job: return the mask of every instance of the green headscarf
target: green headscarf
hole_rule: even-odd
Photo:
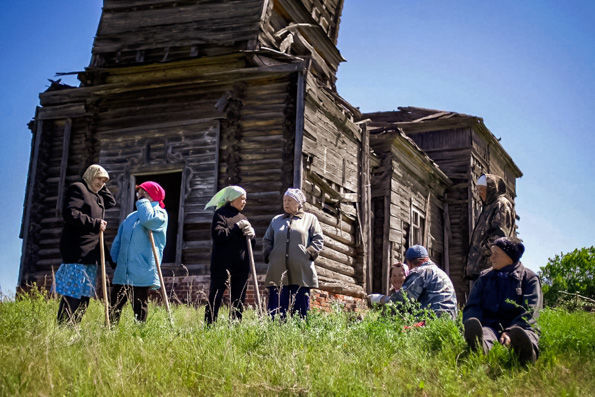
[[[232,185],[224,188],[217,192],[209,201],[205,206],[205,209],[213,208],[218,209],[225,205],[225,204],[234,200],[243,195],[246,195],[246,191],[242,188],[238,186]]]

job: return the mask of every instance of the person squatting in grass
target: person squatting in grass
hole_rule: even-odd
[[[486,354],[497,342],[512,348],[521,363],[535,362],[539,354],[538,342],[540,332],[536,325],[539,311],[542,307],[542,295],[539,277],[532,271],[524,267],[519,260],[524,252],[524,246],[518,239],[503,237],[494,241],[491,247],[491,256],[492,268],[483,271],[473,286],[463,312],[464,336],[467,343],[473,350],[481,350]]]
[[[403,302],[409,299],[419,302],[421,309],[427,309],[432,311],[438,316],[447,315],[455,320],[457,313],[457,303],[455,291],[452,283],[448,275],[429,259],[427,250],[422,245],[415,245],[408,248],[405,254],[405,260],[410,270],[409,275],[406,279],[400,291],[392,295],[390,300],[394,302]]]
[[[211,276],[209,295],[207,305],[205,309],[205,323],[210,324],[216,321],[223,296],[229,282],[230,285],[230,295],[231,301],[230,318],[241,320],[245,302],[247,284],[250,272],[250,260],[248,252],[247,237],[254,247],[255,231],[242,211],[246,205],[247,197],[246,191],[238,186],[227,186],[216,193],[206,205],[205,209],[216,208],[211,225],[212,250],[210,270]]]
[[[276,216],[272,219],[263,239],[263,254],[264,260],[268,267],[264,284],[268,287],[268,311],[273,319],[277,313],[284,320],[288,309],[292,315],[296,312],[304,319],[307,315],[309,308],[310,288],[318,288],[318,278],[314,262],[323,247],[323,235],[321,227],[316,216],[303,210],[306,198],[303,192],[299,189],[290,188],[284,193],[283,200],[284,213]]]
[[[407,265],[400,262],[397,262],[391,266],[390,271],[390,276],[389,280],[391,285],[388,295],[380,294],[369,294],[368,297],[370,304],[385,304],[390,301],[393,294],[399,293],[406,279],[409,274],[409,269]]]
[[[110,315],[112,323],[117,323],[127,299],[130,299],[136,321],[145,322],[148,314],[148,297],[149,289],[158,289],[162,287],[159,280],[157,266],[153,253],[149,233],[153,233],[160,263],[163,256],[163,252],[166,242],[166,237],[168,218],[164,203],[165,195],[164,189],[156,182],[148,181],[136,186],[136,193],[137,197],[136,206],[137,210],[130,213],[120,225],[110,251],[112,259],[115,263],[115,268],[110,299],[111,305]]]
[[[99,249],[99,231],[105,231],[107,223],[104,219],[106,209],[116,206],[116,200],[105,184],[109,181],[109,176],[106,170],[99,165],[93,164],[87,168],[82,177],[82,181],[73,183],[67,190],[63,206],[62,214],[64,221],[64,225],[60,243],[60,250],[63,261],[55,276],[56,292],[62,295],[60,300],[57,318],[59,324],[67,322],[74,323],[79,323],[87,308],[90,297],[95,295],[95,290]]]

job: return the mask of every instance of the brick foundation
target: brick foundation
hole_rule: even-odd
[[[171,303],[182,304],[187,304],[195,306],[204,305],[208,298],[210,279],[210,275],[201,275],[197,276],[165,277],[165,282],[169,299]],[[334,305],[340,305],[344,311],[355,311],[367,307],[367,303],[364,299],[317,289],[311,290],[311,298],[310,303],[313,308],[325,311],[330,311]],[[246,304],[252,306],[256,306],[256,296],[253,282],[250,277],[248,284],[246,295]],[[266,308],[268,294],[268,290],[263,287],[264,275],[258,276],[261,299]],[[50,291],[52,284],[51,276],[37,280],[37,287]],[[158,291],[151,291],[151,299],[160,300],[160,295]],[[229,304],[229,289],[224,294],[223,301],[225,305]],[[100,283],[98,278],[97,296],[102,296]]]

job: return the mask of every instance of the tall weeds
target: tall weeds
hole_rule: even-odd
[[[542,355],[535,365],[521,368],[506,348],[498,346],[487,356],[468,352],[460,331],[461,323],[443,319],[428,320],[425,327],[404,330],[404,326],[411,324],[412,318],[373,310],[361,313],[343,312],[338,305],[331,313],[313,312],[306,321],[291,317],[284,322],[259,319],[253,310],[247,310],[242,323],[230,322],[224,314],[210,327],[204,327],[204,309],[179,305],[172,307],[175,327],[171,328],[164,308],[151,304],[147,324],[137,324],[129,306],[124,309],[119,326],[105,329],[101,303],[93,300],[81,324],[75,327],[57,326],[55,319],[58,302],[38,292],[24,298],[0,303],[0,395],[315,395],[594,395],[595,319],[593,313],[570,313],[559,310],[545,310],[540,318]]]

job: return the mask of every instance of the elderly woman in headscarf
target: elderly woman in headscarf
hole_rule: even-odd
[[[269,290],[268,308],[271,318],[280,313],[281,318],[285,318],[288,308],[292,316],[296,311],[302,318],[306,317],[309,308],[310,288],[318,288],[318,278],[314,262],[323,247],[323,232],[315,215],[305,212],[303,208],[306,201],[304,193],[299,189],[289,188],[283,196],[283,205],[284,213],[276,216],[272,220],[265,234],[263,241],[263,252],[264,260],[268,265],[265,283]]]
[[[136,205],[137,210],[129,214],[120,226],[110,252],[116,266],[112,282],[111,301],[111,317],[113,322],[117,323],[127,299],[131,302],[136,321],[145,322],[148,314],[148,294],[150,289],[157,289],[161,288],[149,233],[153,234],[158,256],[159,263],[161,263],[164,248],[166,244],[166,236],[168,221],[168,215],[165,209],[165,191],[158,183],[151,181],[146,181],[136,187],[137,200]]]
[[[55,284],[56,292],[62,295],[59,306],[57,319],[59,323],[69,322],[78,323],[86,310],[89,300],[95,293],[97,266],[99,255],[99,233],[106,230],[107,223],[104,219],[105,210],[115,206],[116,202],[114,197],[105,184],[109,181],[109,176],[106,170],[99,165],[93,164],[87,168],[82,177],[82,181],[73,183],[68,187],[63,205],[62,213],[64,221],[64,225],[60,243],[60,250],[63,262],[55,275]]]
[[[400,293],[401,288],[405,282],[406,278],[409,274],[409,269],[407,265],[401,262],[397,262],[391,266],[390,271],[390,276],[389,280],[391,285],[388,295],[378,294],[369,294],[368,298],[371,304],[383,304],[388,303],[395,294]]]
[[[246,205],[247,195],[245,190],[238,186],[227,186],[221,190],[206,204],[205,209],[216,208],[211,225],[212,246],[211,263],[210,270],[211,276],[209,296],[205,312],[205,323],[210,324],[216,321],[224,292],[229,282],[231,303],[230,317],[241,321],[246,293],[247,282],[250,272],[250,260],[247,252],[249,239],[254,244],[255,231],[242,211]]]

